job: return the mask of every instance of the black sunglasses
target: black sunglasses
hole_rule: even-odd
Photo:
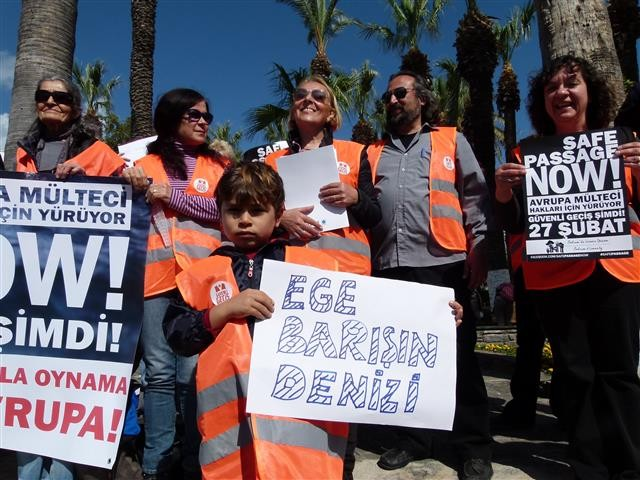
[[[35,93],[35,101],[39,103],[46,103],[51,96],[56,104],[60,104],[69,105],[73,105],[73,97],[70,93],[61,91],[51,91],[39,89]]]
[[[185,114],[185,118],[190,122],[198,122],[202,117],[207,124],[211,124],[213,120],[213,115],[208,112],[202,112],[196,109],[188,109]]]
[[[318,89],[309,90],[304,88],[297,88],[294,93],[293,97],[295,101],[299,101],[306,98],[310,94],[313,99],[314,100],[323,104],[327,98],[327,92],[322,90]]]
[[[381,96],[381,100],[386,104],[391,101],[392,96],[396,96],[396,99],[400,100],[406,97],[406,96],[409,91],[413,91],[416,89],[408,89],[404,87],[398,87],[394,89],[387,91]]]

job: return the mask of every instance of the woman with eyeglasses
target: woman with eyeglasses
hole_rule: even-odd
[[[553,353],[554,373],[560,375],[557,387],[561,419],[566,427],[568,439],[568,461],[577,479],[640,479],[640,380],[637,373],[637,364],[640,347],[638,336],[640,321],[640,214],[632,203],[640,197],[637,187],[637,176],[640,169],[640,145],[629,132],[622,131],[615,154],[625,165],[621,186],[626,190],[624,209],[628,212],[633,256],[533,261],[523,259],[521,268],[528,294],[549,339]],[[570,54],[555,59],[531,79],[528,108],[532,124],[540,136],[574,135],[591,130],[607,128],[612,117],[613,95],[605,80],[588,61]],[[503,164],[496,171],[496,213],[501,224],[510,233],[523,234],[525,227],[525,198],[522,187],[528,168],[521,164],[522,153],[517,149],[513,152],[516,162]],[[577,212],[590,212],[594,208],[576,195],[569,195]]]
[[[60,77],[47,77],[39,81],[35,94],[35,104],[37,117],[24,138],[19,142],[16,157],[16,172],[53,172],[59,178],[65,178],[69,175],[82,174],[97,176],[109,176],[120,173],[125,164],[122,158],[107,145],[97,139],[85,129],[81,119],[81,97],[79,89],[71,82]]]
[[[185,478],[200,478],[198,455],[200,439],[196,423],[196,397],[194,376],[197,357],[182,357],[175,354],[166,341],[162,329],[162,322],[170,302],[179,295],[176,289],[175,276],[197,259],[206,257],[220,245],[219,216],[214,197],[214,191],[226,165],[230,162],[208,147],[207,132],[213,118],[205,98],[199,93],[190,89],[174,89],[164,94],[159,100],[154,113],[154,127],[159,137],[147,147],[149,154],[136,162],[135,166],[124,170],[123,175],[136,188],[146,190],[146,197],[152,208],[145,275],[145,299],[141,338],[144,366],[144,414],[145,442],[142,468],[145,479],[171,479],[170,467],[175,433],[176,402],[180,410],[185,428],[182,465]]]
[[[280,223],[290,236],[306,242],[309,246],[327,251],[337,260],[341,271],[369,275],[371,271],[370,249],[365,230],[377,224],[381,216],[372,181],[371,170],[364,145],[350,141],[334,140],[332,133],[341,126],[342,118],[334,92],[322,77],[311,76],[301,81],[294,92],[289,112],[290,148],[275,152],[267,157],[266,163],[277,169],[276,160],[285,155],[332,145],[336,151],[340,181],[323,186],[318,193],[320,200],[328,205],[347,209],[350,226],[342,229],[324,232],[321,225],[308,215],[313,207],[289,209],[284,212]]]
[[[35,95],[36,118],[25,137],[19,141],[16,156],[16,171],[31,173],[54,173],[58,179],[63,179],[74,174],[97,176],[106,176],[119,175],[125,164],[124,160],[107,145],[97,139],[85,129],[81,119],[81,96],[78,87],[66,79],[53,76],[44,78],[38,82]],[[17,472],[19,480],[38,480],[45,478],[52,480],[73,480],[75,467],[73,463],[24,452],[17,452]],[[99,474],[101,469],[86,466],[85,470],[94,474]]]

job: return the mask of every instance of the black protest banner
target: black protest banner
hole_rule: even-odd
[[[149,226],[149,209],[142,194],[136,194],[128,184],[119,178],[76,177],[60,182],[53,175],[0,172],[0,358],[0,381],[4,389],[0,403],[0,447],[41,454],[79,463],[110,467],[115,457],[123,420],[132,365],[141,326],[146,245]]]
[[[288,144],[286,140],[282,140],[272,143],[266,144],[251,148],[243,153],[242,161],[245,162],[264,162],[267,156],[276,151],[282,150],[288,148]]]
[[[628,141],[630,133],[623,128],[588,131],[569,135],[526,139],[520,145],[520,151],[527,173],[525,181],[526,255],[529,261],[541,260],[618,257],[631,256],[632,242],[627,207],[627,199],[623,161],[614,154],[618,145]]]

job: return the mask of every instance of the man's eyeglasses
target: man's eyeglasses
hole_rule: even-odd
[[[51,96],[56,104],[60,104],[69,105],[73,105],[73,97],[70,93],[61,91],[51,91],[39,89],[35,93],[35,101],[39,103],[46,103]]]
[[[381,97],[383,103],[387,104],[391,101],[392,95],[398,100],[404,99],[409,91],[415,91],[412,88],[408,89],[404,87],[397,87],[397,88],[385,92]]]
[[[299,101],[306,98],[310,94],[313,99],[318,102],[323,103],[326,101],[328,95],[324,90],[316,89],[310,90],[303,88],[297,88],[294,93],[293,97],[295,101]]]
[[[209,126],[213,120],[213,115],[208,112],[203,112],[196,109],[188,109],[185,114],[184,118],[190,122],[194,123],[198,122],[202,118]]]

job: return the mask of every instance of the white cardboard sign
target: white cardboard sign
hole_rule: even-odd
[[[255,324],[247,404],[247,412],[311,419],[408,426],[450,430],[453,424],[456,380],[456,343],[455,324],[448,302],[455,297],[452,289],[322,270],[288,263],[265,260],[260,289],[275,301],[276,308],[272,318]]]

